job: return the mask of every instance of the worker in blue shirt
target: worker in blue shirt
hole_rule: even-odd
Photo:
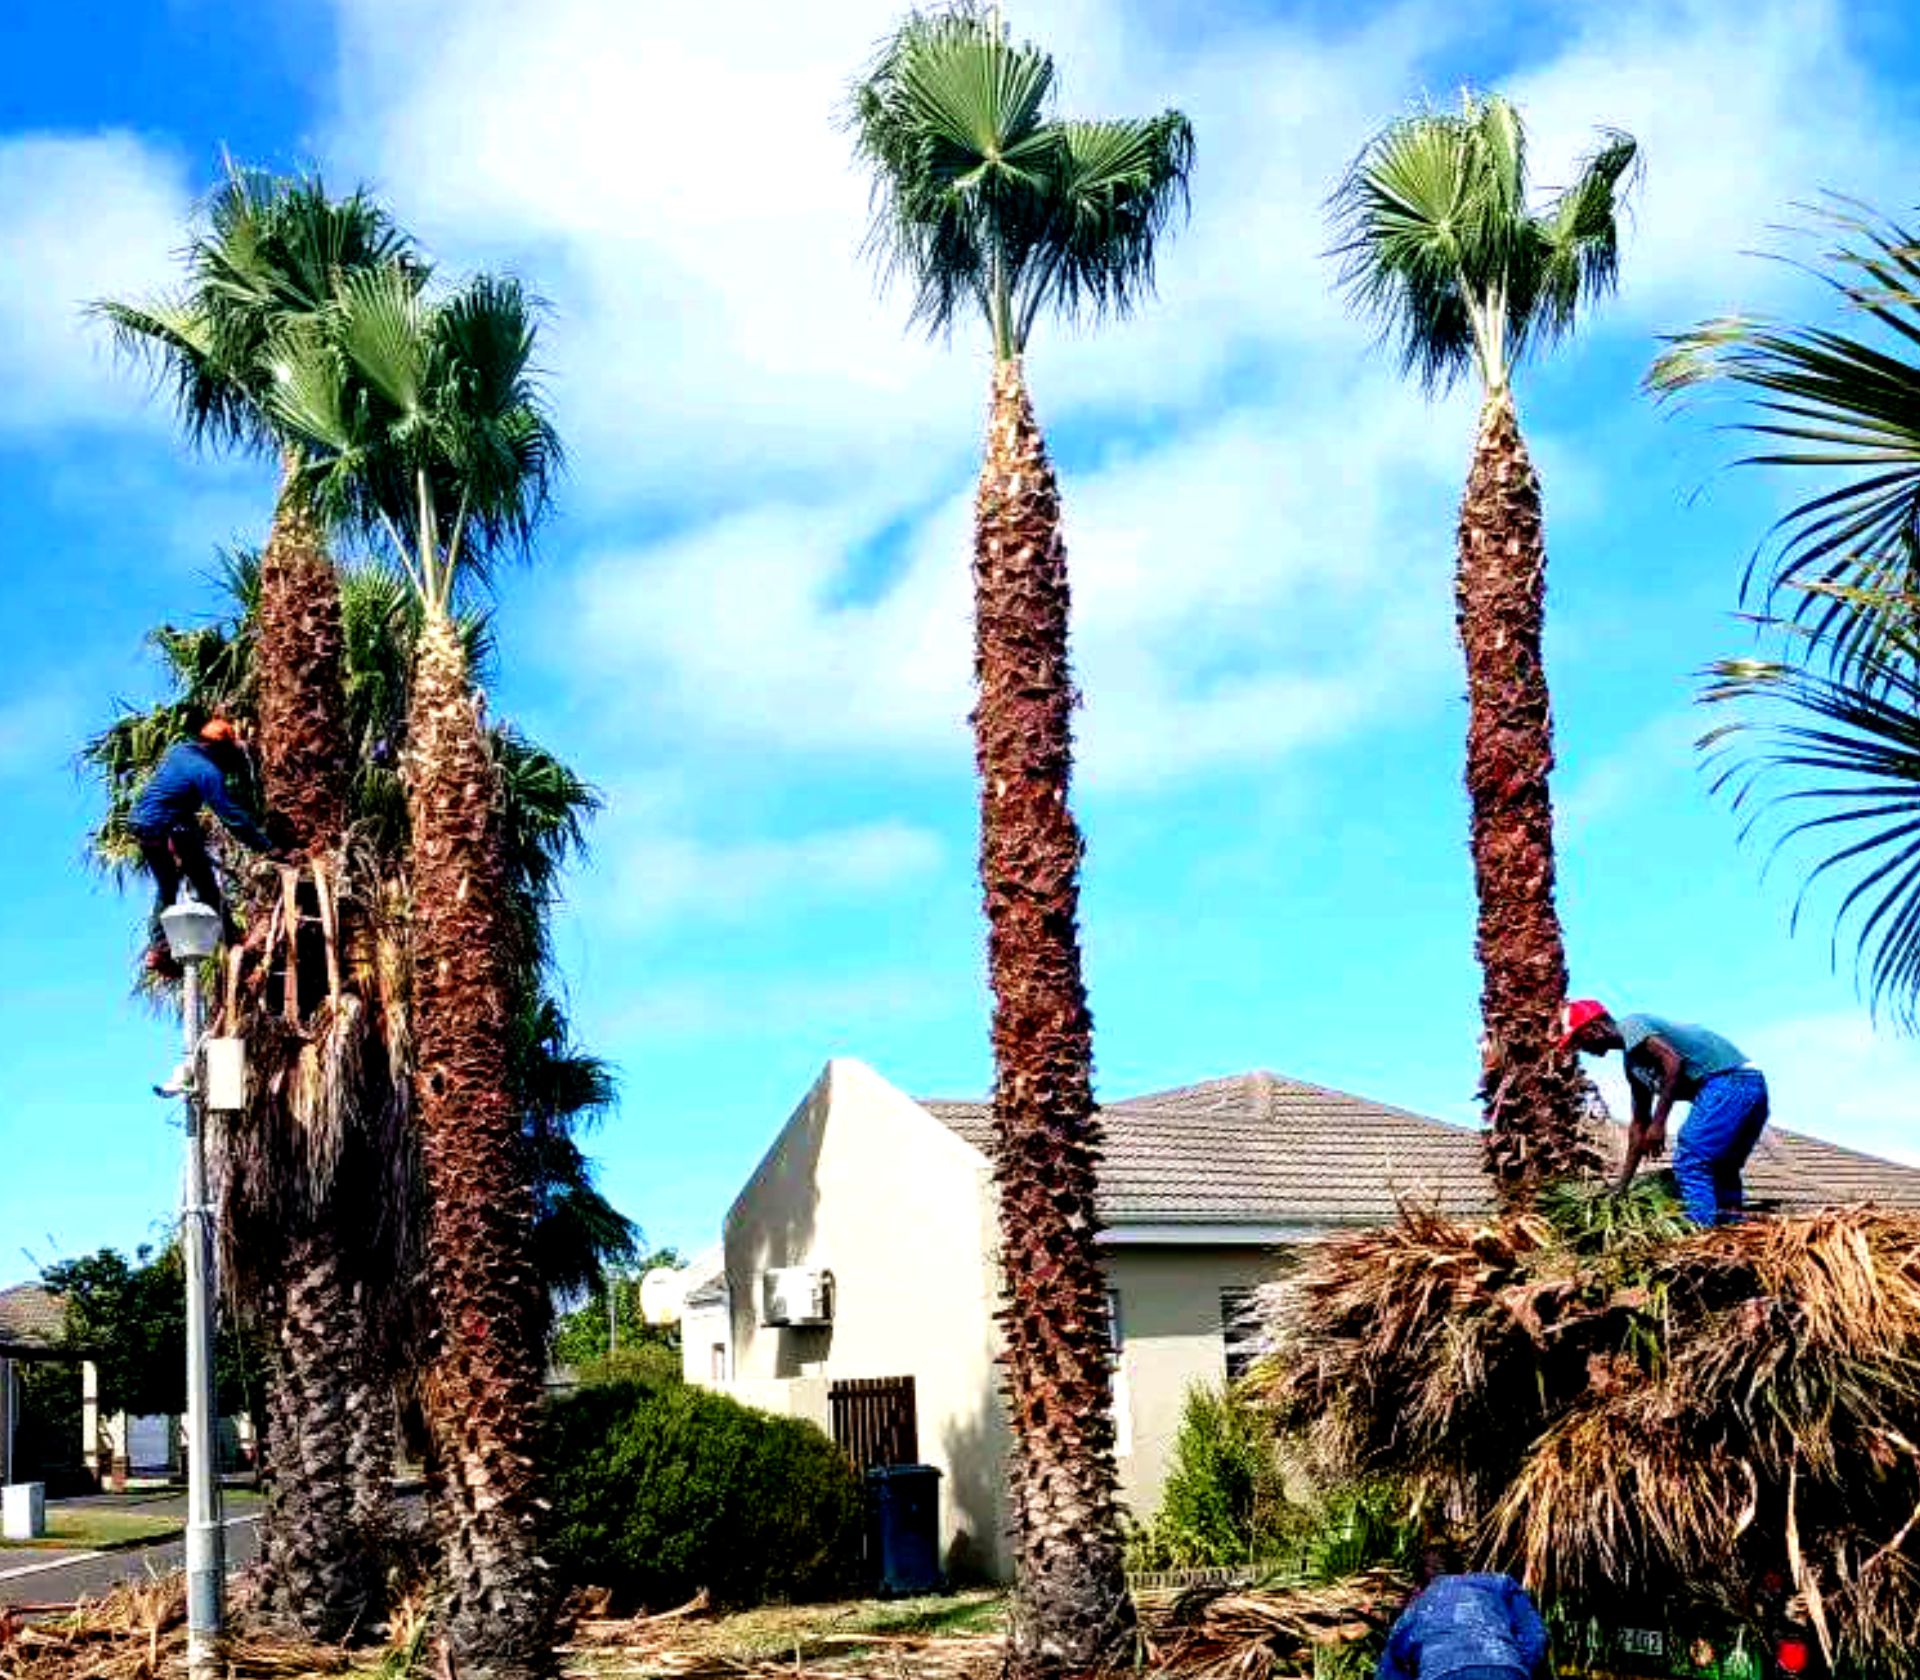
[[[1624,1192],[1644,1156],[1664,1153],[1669,1115],[1676,1101],[1688,1102],[1691,1110],[1673,1148],[1673,1174],[1688,1216],[1698,1225],[1711,1226],[1739,1218],[1744,1206],[1742,1172],[1769,1119],[1769,1093],[1764,1075],[1735,1044],[1709,1029],[1648,1014],[1624,1014],[1616,1019],[1598,1000],[1582,999],[1568,1004],[1561,1047],[1593,1055],[1623,1053],[1633,1107],[1619,1187]]]
[[[1517,1582],[1505,1574],[1452,1572],[1452,1560],[1442,1551],[1429,1552],[1422,1574],[1427,1584],[1396,1622],[1376,1670],[1375,1680],[1550,1680],[1550,1642],[1547,1629],[1531,1598]]]
[[[146,966],[167,976],[177,972],[165,942],[161,913],[173,904],[184,879],[200,902],[221,914],[228,941],[236,941],[240,933],[221,894],[218,878],[198,817],[203,808],[211,810],[235,839],[251,850],[284,861],[287,857],[231,796],[228,778],[246,770],[246,749],[239,731],[230,720],[218,716],[205,723],[196,739],[176,743],[162,757],[134,804],[129,822],[156,890]]]

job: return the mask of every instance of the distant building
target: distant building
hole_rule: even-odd
[[[943,1470],[944,1541],[950,1570],[1002,1577],[1008,1568],[1002,1465],[1007,1439],[996,1368],[996,1207],[990,1166],[991,1112],[987,1103],[912,1099],[858,1060],[831,1061],[727,1212],[722,1243],[689,1266],[682,1323],[685,1376],[769,1409],[812,1418],[864,1461],[923,1461]],[[1157,1508],[1187,1388],[1239,1374],[1252,1346],[1240,1314],[1252,1289],[1272,1276],[1287,1251],[1339,1228],[1384,1223],[1406,1199],[1468,1216],[1490,1207],[1478,1132],[1270,1073],[1257,1072],[1119,1101],[1103,1109],[1102,1232],[1116,1328],[1115,1401],[1122,1497],[1141,1518]],[[1755,1201],[1789,1209],[1857,1199],[1920,1207],[1920,1172],[1778,1130],[1764,1140],[1747,1174]]]

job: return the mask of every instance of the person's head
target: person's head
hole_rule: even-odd
[[[239,726],[227,717],[216,715],[207,720],[198,731],[198,743],[224,770],[231,771],[245,766],[247,755],[247,742]]]
[[[1561,1050],[1592,1055],[1604,1055],[1623,1047],[1624,1041],[1610,1012],[1597,999],[1572,1000],[1566,1007],[1563,1016],[1563,1028],[1559,1043]]]
[[[1443,1576],[1461,1574],[1463,1566],[1459,1549],[1450,1541],[1443,1538],[1430,1541],[1423,1550],[1419,1572],[1420,1585],[1424,1588]]]

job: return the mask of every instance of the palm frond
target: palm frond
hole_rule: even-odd
[[[1811,493],[1776,522],[1749,566],[1742,595],[1776,603],[1783,588],[1794,591],[1794,616],[1818,629],[1837,675],[1876,670],[1890,620],[1864,606],[1920,584],[1920,358],[1920,244],[1906,228],[1840,209],[1817,216],[1839,239],[1809,269],[1833,290],[1858,332],[1745,316],[1718,317],[1671,337],[1646,377],[1646,387],[1666,400],[1713,388],[1741,405],[1733,426],[1754,442],[1737,464],[1792,468],[1810,474]]]
[[[1712,667],[1701,697],[1706,704],[1736,708],[1741,716],[1712,730],[1701,742],[1715,768],[1714,788],[1751,813],[1744,833],[1756,834],[1762,818],[1779,814],[1783,823],[1770,841],[1770,857],[1795,847],[1812,853],[1795,906],[1795,922],[1813,889],[1833,875],[1848,882],[1834,913],[1834,951],[1849,936],[1855,951],[1855,973],[1871,1005],[1911,1032],[1920,1022],[1920,665],[1911,632],[1896,630],[1856,654],[1843,671],[1824,675],[1808,666],[1829,659],[1819,634],[1804,636],[1797,661],[1725,660]]]
[[[1621,208],[1630,195],[1639,167],[1637,142],[1625,133],[1611,132],[1605,143],[1584,163],[1577,178],[1536,221],[1539,238],[1535,277],[1524,315],[1510,310],[1510,328],[1524,340],[1537,336],[1545,344],[1572,331],[1581,303],[1614,292],[1619,277]]]

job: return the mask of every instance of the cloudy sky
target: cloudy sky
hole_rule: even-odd
[[[140,911],[80,865],[93,796],[71,767],[83,734],[155,688],[142,631],[207,614],[215,550],[262,534],[271,482],[258,464],[195,458],[81,315],[86,298],[161,284],[222,154],[374,186],[449,270],[510,265],[552,302],[544,359],[572,465],[537,564],[501,582],[495,705],[588,773],[607,797],[558,942],[581,1037],[620,1066],[624,1101],[594,1141],[607,1191],[659,1241],[698,1244],[826,1057],[855,1054],[916,1094],[977,1095],[989,1081],[970,778],[966,518],[987,377],[981,333],[923,342],[860,258],[866,191],[835,118],[847,82],[895,13],[895,1],[337,0],[258,7],[202,0],[27,1],[0,77],[0,513],[12,631],[0,681],[0,780],[10,872],[0,896],[0,1283],[51,1258],[152,1236],[171,1202],[178,1136],[146,1086],[168,1065],[169,1032],[128,998]],[[1491,83],[1521,102],[1548,187],[1608,124],[1636,134],[1647,159],[1617,298],[1520,388],[1549,503],[1563,905],[1577,990],[1719,1026],[1768,1066],[1785,1123],[1920,1160],[1920,1054],[1870,1028],[1816,913],[1791,937],[1792,869],[1765,878],[1695,762],[1697,669],[1748,644],[1733,615],[1739,574],[1783,487],[1721,470],[1730,442],[1636,394],[1658,334],[1732,307],[1822,307],[1805,281],[1751,255],[1800,200],[1836,188],[1903,210],[1912,200],[1920,33],[1898,6],[1793,0],[1361,5],[1013,0],[1010,23],[1056,51],[1065,103],[1090,114],[1186,110],[1199,142],[1191,222],[1166,245],[1159,296],[1130,324],[1037,335],[1030,378],[1064,478],[1084,705],[1077,803],[1090,838],[1084,918],[1101,1092],[1109,1097],[1261,1066],[1459,1119],[1471,1116],[1477,993],[1459,761],[1464,712],[1450,608],[1451,527],[1472,433],[1470,400],[1428,401],[1401,380],[1332,293],[1321,200],[1367,133],[1413,99]]]

